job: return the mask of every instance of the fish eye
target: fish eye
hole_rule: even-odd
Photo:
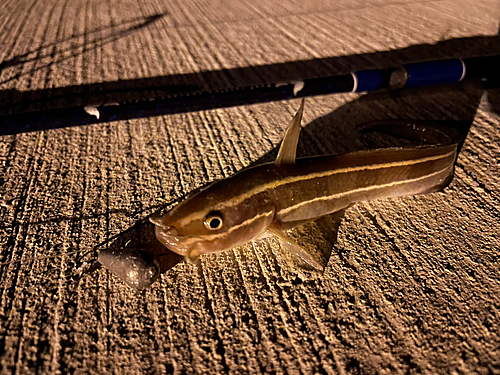
[[[205,219],[204,224],[207,229],[212,230],[217,230],[221,228],[223,224],[223,218],[221,213],[217,211],[213,211],[208,214]]]

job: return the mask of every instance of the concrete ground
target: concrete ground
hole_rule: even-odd
[[[329,257],[325,273],[321,276],[299,269],[273,239],[257,241],[218,255],[205,256],[197,266],[171,259],[159,281],[141,293],[129,288],[103,268],[75,280],[78,256],[116,234],[123,243],[126,229],[160,207],[210,181],[229,176],[253,163],[272,159],[284,130],[300,103],[293,100],[39,131],[22,128],[0,137],[0,372],[22,374],[96,373],[139,374],[229,373],[352,374],[396,373],[457,374],[500,374],[500,266],[499,233],[500,92],[466,84],[452,87],[404,91],[398,94],[340,94],[307,98],[299,155],[304,156],[394,145],[405,142],[384,136],[357,134],[354,126],[371,120],[393,118],[466,120],[472,123],[461,152],[452,184],[442,193],[357,204],[347,210],[341,221],[331,217],[297,231],[297,236]],[[227,88],[346,73],[362,69],[391,67],[406,62],[500,54],[499,28],[500,4],[497,0],[458,1],[368,0],[309,1],[281,0],[234,1],[90,0],[3,0],[0,4],[0,114],[163,95],[193,88],[200,90]],[[143,226],[132,239],[156,247],[150,227]]]

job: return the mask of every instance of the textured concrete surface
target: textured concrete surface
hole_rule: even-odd
[[[74,281],[77,256],[116,234],[121,242],[128,240],[123,231],[161,206],[214,179],[226,177],[248,165],[272,158],[286,125],[300,103],[296,100],[36,132],[26,132],[0,137],[0,368],[2,373],[159,373],[212,373],[369,374],[376,373],[477,374],[500,373],[500,266],[499,233],[500,91],[463,86],[411,91],[396,95],[332,95],[307,99],[299,156],[338,152],[405,143],[389,137],[357,134],[353,126],[370,120],[396,118],[469,120],[472,124],[460,155],[453,184],[442,193],[359,204],[347,210],[343,219],[329,218],[298,231],[299,238],[330,255],[325,275],[313,275],[295,267],[273,239],[255,242],[222,254],[203,257],[198,267],[173,260],[158,282],[144,292],[133,291],[103,269]],[[500,53],[498,37],[500,6],[497,0],[461,1],[221,1],[217,2],[142,0],[105,1],[61,0],[3,0],[0,4],[0,109],[1,113],[161,94],[187,86],[212,89],[347,72],[363,68],[391,67],[401,62]],[[154,242],[149,227],[143,226],[131,237],[142,244]]]

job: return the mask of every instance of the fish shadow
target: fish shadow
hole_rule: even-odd
[[[326,154],[333,154],[390,147],[407,147],[440,144],[440,133],[427,132],[425,138],[395,136],[379,131],[360,131],[361,125],[376,121],[407,119],[425,121],[431,125],[444,126],[460,134],[464,140],[472,123],[484,91],[480,85],[461,84],[400,91],[392,91],[366,94],[358,99],[345,104],[326,115],[318,118],[303,127],[298,146],[298,158]],[[182,257],[168,250],[156,240],[153,224],[147,218],[139,221],[133,226],[117,236],[106,246],[118,250],[125,247],[138,247],[157,257],[160,265],[161,273],[166,273],[182,261]],[[327,265],[337,239],[344,211],[343,210],[317,220],[303,228],[299,228],[291,233],[300,243],[305,239],[316,251],[315,256],[323,258]],[[250,167],[273,161],[278,153],[278,145],[251,163]],[[154,215],[165,213],[172,203],[157,211]]]
[[[303,126],[298,144],[297,157],[307,157],[319,155],[338,154],[357,151],[391,147],[407,147],[427,145],[433,145],[441,143],[437,133],[428,135],[424,138],[396,136],[384,132],[374,131],[362,131],[367,123],[401,120],[429,122],[430,127],[443,125],[457,131],[465,138],[473,121],[482,97],[485,91],[481,84],[473,83],[455,85],[446,85],[416,89],[407,89],[399,91],[385,91],[366,94]],[[279,144],[271,150],[252,162],[250,166],[254,166],[265,163],[274,161],[278,153]],[[487,94],[492,107],[495,101],[495,109],[498,104],[498,90],[490,89]],[[304,113],[308,110],[306,101]]]

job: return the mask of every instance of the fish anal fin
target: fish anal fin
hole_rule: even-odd
[[[278,155],[275,162],[276,165],[285,164],[291,164],[295,163],[298,140],[300,135],[301,127],[301,123],[304,107],[304,99],[302,99],[299,109],[293,118],[285,132],[279,151]]]
[[[298,257],[303,261],[316,270],[323,272],[325,267],[319,263],[308,251],[297,243],[294,239],[290,237],[280,230],[275,226],[270,226],[268,229],[269,232],[278,238],[282,246],[289,252],[294,255]]]

